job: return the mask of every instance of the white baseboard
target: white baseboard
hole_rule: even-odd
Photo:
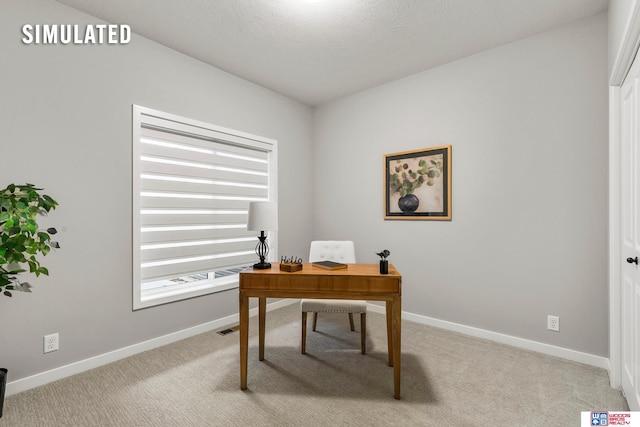
[[[24,378],[7,383],[5,393],[9,396],[33,388],[110,363],[146,351],[203,333],[224,328],[239,323],[239,315],[235,314],[196,326],[106,353]],[[267,304],[267,311],[274,310],[288,305],[298,303],[300,300],[284,299]],[[250,317],[257,316],[258,308],[250,309]]]
[[[7,383],[6,388],[6,395],[8,396],[104,365],[146,351],[203,333],[237,324],[239,320],[239,315],[235,314],[223,318],[116,350],[21,379]],[[452,331],[509,345],[609,370],[609,360],[606,358],[516,337],[458,324],[411,313],[403,312],[401,318],[418,323]],[[300,302],[294,299],[281,299],[267,305],[267,311],[273,310]],[[373,312],[385,314],[385,306],[369,304],[368,309]],[[250,309],[250,317],[258,315],[258,308]]]
[[[403,319],[426,325],[448,330],[513,346],[577,362],[609,370],[609,359],[565,348],[555,346],[521,338],[481,329],[406,312],[402,312]],[[374,312],[385,314],[387,309],[383,306],[368,304],[368,309]]]

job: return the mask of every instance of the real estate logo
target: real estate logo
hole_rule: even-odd
[[[608,416],[608,412],[591,412],[591,426],[608,426],[609,424],[608,422],[609,418]]]
[[[84,26],[75,24],[26,24],[22,26],[22,42],[25,44],[64,44],[85,45],[106,44],[110,45],[127,44],[131,41],[131,29],[129,25],[123,24],[89,24]]]
[[[581,426],[587,427],[587,425],[594,426],[624,426],[631,427],[640,426],[640,412],[636,411],[592,411],[590,413],[589,424],[586,423],[586,419],[582,418]],[[583,412],[583,415],[589,415],[589,413]]]

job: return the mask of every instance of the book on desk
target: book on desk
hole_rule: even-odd
[[[312,266],[315,267],[324,269],[329,270],[334,270],[347,269],[347,264],[330,261],[320,261],[316,262],[312,262]]]

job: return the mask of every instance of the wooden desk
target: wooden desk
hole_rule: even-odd
[[[387,330],[389,366],[394,366],[394,398],[400,399],[401,349],[401,276],[393,265],[389,265],[389,275],[380,275],[378,264],[349,264],[348,269],[336,270],[327,270],[304,264],[302,271],[292,272],[284,272],[279,269],[279,263],[272,263],[272,268],[265,270],[251,270],[240,272],[239,289],[240,337],[240,389],[247,390],[247,372],[249,321],[249,298],[256,296],[259,300],[259,360],[264,360],[264,350],[266,298],[315,298],[375,300],[386,301]]]

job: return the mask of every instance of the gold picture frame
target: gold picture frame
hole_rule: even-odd
[[[384,155],[383,171],[384,179],[384,220],[451,220],[451,145],[443,145],[434,147],[388,154]]]

